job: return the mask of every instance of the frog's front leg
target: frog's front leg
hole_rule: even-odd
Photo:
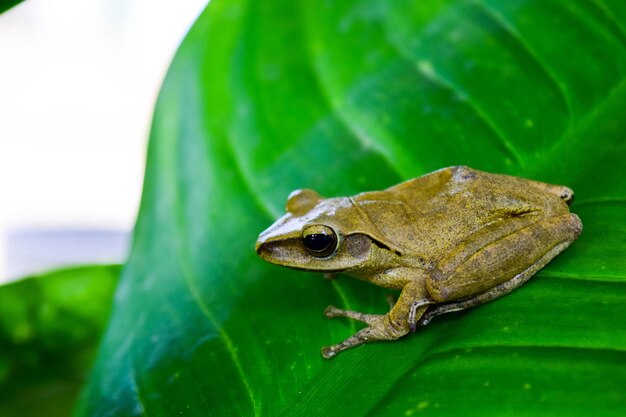
[[[366,323],[368,326],[362,329],[352,336],[338,344],[322,348],[321,352],[323,357],[327,359],[334,357],[339,352],[364,343],[382,340],[395,340],[405,335],[411,331],[413,326],[409,319],[417,320],[432,302],[427,295],[424,281],[406,283],[398,300],[390,311],[386,315],[370,314],[347,310],[343,310],[329,305],[324,313],[327,318],[346,317]]]

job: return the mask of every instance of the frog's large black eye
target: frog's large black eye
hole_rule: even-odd
[[[332,228],[322,225],[311,225],[304,228],[302,232],[302,237],[303,243],[306,248],[313,256],[320,257],[326,257],[332,254],[335,250],[337,246],[337,237]]]

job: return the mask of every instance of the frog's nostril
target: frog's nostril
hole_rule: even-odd
[[[256,253],[264,259],[266,259],[271,256],[275,251],[276,242],[262,238],[259,238],[256,243]]]
[[[270,241],[269,243],[262,240],[258,240],[256,244],[256,252],[258,256],[267,261],[271,261],[275,256],[275,251],[273,247],[274,246]]]
[[[267,250],[267,247],[263,242],[257,241],[256,248],[256,252],[258,256],[267,261],[270,257],[270,251]]]

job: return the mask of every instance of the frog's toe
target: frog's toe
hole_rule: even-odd
[[[371,317],[371,322],[369,326],[360,330],[355,334],[349,337],[342,342],[334,345],[322,348],[321,352],[323,357],[328,359],[333,357],[338,353],[344,350],[369,342],[383,340],[396,340],[408,332],[403,328],[394,326],[385,315],[367,315]]]
[[[410,306],[407,321],[409,329],[412,333],[416,331],[418,325],[422,326],[422,324],[424,317],[428,312],[427,306],[433,303],[432,301],[428,300],[422,300],[418,301],[414,301]]]
[[[338,352],[338,350],[334,349],[334,346],[326,346],[321,348],[321,353],[322,357],[326,359],[330,359],[334,357]]]
[[[343,310],[331,305],[329,305],[324,311],[323,313],[326,318],[329,318],[340,317]]]
[[[355,311],[341,309],[334,306],[328,306],[324,311],[324,316],[327,318],[344,317],[359,321],[370,325],[383,317],[382,315],[369,314]]]
[[[416,327],[418,326],[422,327],[425,326],[430,323],[430,322],[434,316],[435,315],[431,314],[426,313],[421,317],[420,318],[414,326]],[[414,329],[413,332],[415,331]]]

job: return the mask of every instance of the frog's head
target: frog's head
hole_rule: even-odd
[[[279,265],[297,269],[314,271],[337,272],[367,268],[372,269],[378,265],[387,264],[398,253],[376,239],[376,233],[350,197],[323,199],[314,191],[305,189],[292,192],[288,198],[286,209],[287,213],[261,234],[256,243],[257,254],[266,261]]]

